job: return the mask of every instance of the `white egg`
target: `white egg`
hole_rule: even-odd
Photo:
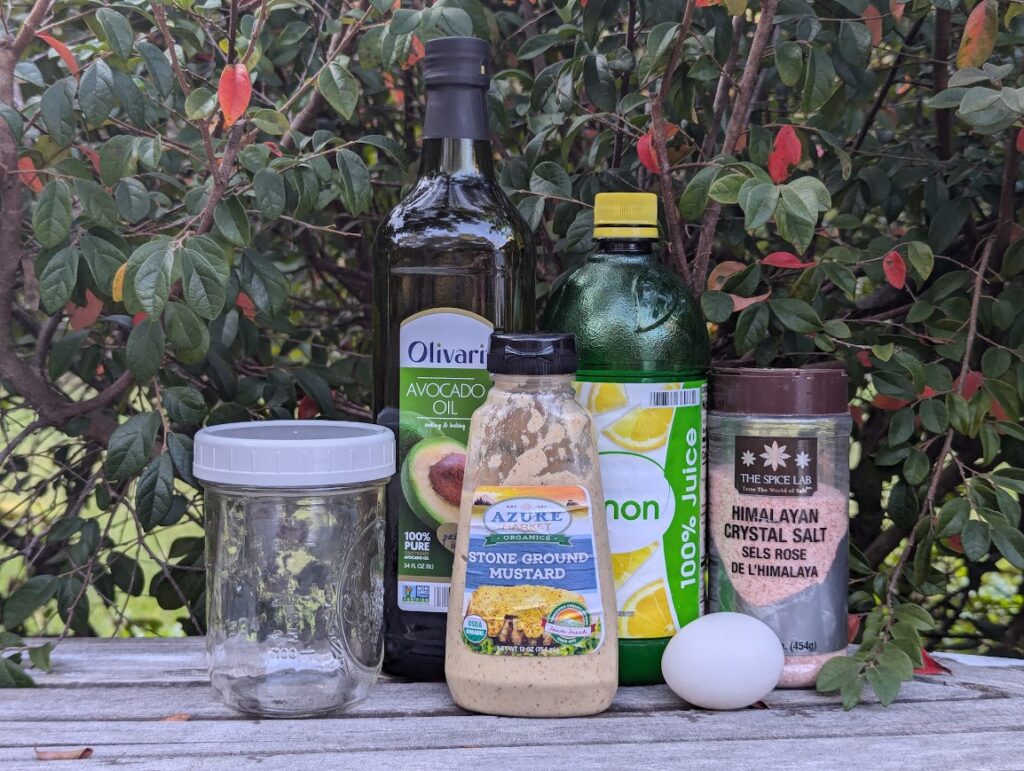
[[[662,670],[666,683],[681,698],[698,707],[721,710],[736,709],[746,707],[762,699],[776,687],[783,669],[784,656],[780,640],[771,628],[758,619],[740,613],[720,612],[704,616],[688,624],[678,632],[665,649],[662,660]]]

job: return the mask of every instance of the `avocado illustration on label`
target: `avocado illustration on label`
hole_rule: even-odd
[[[409,506],[424,523],[433,529],[457,523],[466,459],[466,446],[444,435],[425,439],[413,445],[405,459],[401,473],[401,485]]]
[[[398,439],[398,450],[400,459],[406,457],[413,447],[422,440],[443,435],[441,431],[434,427],[424,425],[420,415],[405,409],[401,415],[399,422]]]

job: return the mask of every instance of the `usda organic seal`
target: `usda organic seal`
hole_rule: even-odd
[[[463,624],[463,633],[467,641],[473,644],[477,644],[483,641],[488,635],[488,628],[485,620],[480,615],[469,615],[465,617]]]

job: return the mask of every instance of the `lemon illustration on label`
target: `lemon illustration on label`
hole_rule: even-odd
[[[616,589],[620,589],[658,549],[660,542],[656,541],[646,546],[629,552],[613,553],[611,558]]]
[[[670,607],[668,594],[663,580],[656,580],[646,585],[629,597],[623,607],[619,620],[619,635],[635,638],[658,638],[671,636],[677,631]]]
[[[594,385],[591,389],[587,407],[593,415],[604,414],[627,406],[629,402],[625,388],[619,383],[600,383]]]
[[[667,443],[674,412],[672,408],[636,406],[605,429],[603,433],[619,446],[637,453],[649,452],[663,446]]]

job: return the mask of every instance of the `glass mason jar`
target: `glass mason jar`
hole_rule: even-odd
[[[712,372],[711,397],[713,408],[709,415],[709,595],[711,611],[734,611],[754,616],[769,625],[779,637],[786,657],[780,687],[813,687],[820,667],[830,658],[845,654],[847,645],[849,445],[852,422],[848,410],[847,376],[841,369],[720,369]]]
[[[332,713],[365,698],[380,671],[382,649],[384,486],[394,471],[394,438],[389,429],[354,423],[308,421],[272,421],[221,425],[204,429],[196,435],[194,472],[205,488],[207,575],[207,646],[212,685],[227,704],[241,711],[264,716],[294,717]]]

